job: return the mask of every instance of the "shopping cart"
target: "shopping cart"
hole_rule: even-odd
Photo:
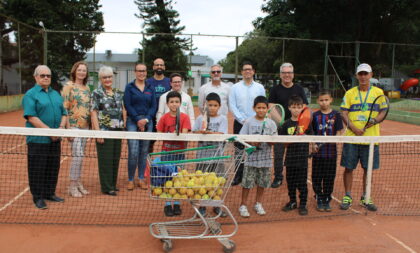
[[[205,239],[216,238],[223,246],[224,252],[233,252],[237,246],[229,238],[236,234],[238,227],[236,220],[224,202],[239,164],[245,159],[246,155],[254,151],[255,147],[241,141],[235,137],[231,137],[223,142],[213,145],[166,152],[150,153],[148,159],[150,166],[150,196],[155,199],[185,201],[191,204],[193,211],[192,217],[184,220],[153,223],[150,226],[150,232],[155,238],[162,239],[164,252],[169,252],[172,248],[172,239]],[[213,216],[200,214],[199,207],[218,207],[220,211]],[[224,231],[222,225],[218,220],[223,213],[227,216],[223,220],[225,224],[230,220],[234,226]],[[236,148],[234,142],[240,142],[245,148]]]

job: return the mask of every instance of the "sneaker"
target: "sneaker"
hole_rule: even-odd
[[[146,190],[147,188],[147,184],[145,179],[138,179],[138,180],[137,184],[140,189]]]
[[[364,197],[362,196],[360,201],[360,205],[366,208],[367,210],[372,211],[377,211],[377,207],[376,206],[373,202],[372,199],[369,199],[369,201],[365,201]]]
[[[90,193],[86,190],[81,182],[82,181],[78,181],[77,183],[77,187],[78,191],[79,191],[84,195],[86,195]]]
[[[182,212],[181,208],[179,204],[174,204],[173,209],[173,214],[176,215],[181,215],[182,213]]]
[[[224,218],[227,217],[227,213],[223,211],[222,210],[220,207],[214,207],[213,210],[216,215],[219,215],[220,213],[220,217]]]
[[[282,184],[282,180],[280,179],[274,179],[274,180],[271,185],[271,188],[277,188],[281,186]]]
[[[169,217],[173,217],[174,215],[173,209],[171,205],[165,205],[164,210],[164,212],[165,216]]]
[[[200,213],[203,217],[206,216],[206,207],[201,207],[201,205],[198,209]]]
[[[308,208],[307,210],[306,205],[300,205],[298,211],[299,215],[303,216],[308,214]]]
[[[258,202],[257,202],[254,207],[254,209],[258,215],[262,216],[266,214],[265,209],[264,211],[262,204]]]
[[[241,205],[239,209],[240,215],[245,218],[251,217],[250,216],[250,215],[246,206],[245,205]]]
[[[287,212],[288,212],[297,208],[297,203],[295,202],[289,202],[282,208],[282,211]]]
[[[127,190],[131,191],[134,190],[134,182],[132,181],[128,181],[127,188]]]
[[[324,211],[327,212],[331,212],[332,210],[330,204],[329,200],[328,202],[327,200],[324,204]]]
[[[79,198],[82,197],[82,193],[80,192],[75,184],[71,184],[69,188],[69,194],[70,196]]]
[[[352,204],[352,198],[350,196],[346,195],[343,198],[341,205],[340,203],[340,208],[343,210],[348,210],[349,208]]]
[[[316,196],[317,205],[316,210],[317,208],[317,211],[323,212],[324,210],[324,203],[323,199],[318,196]]]

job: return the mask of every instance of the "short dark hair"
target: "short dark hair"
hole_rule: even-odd
[[[319,90],[318,97],[319,98],[321,96],[326,95],[330,95],[328,96],[332,97],[332,95],[330,91],[328,90],[321,90],[320,92]]]
[[[296,95],[292,95],[289,100],[288,102],[288,106],[297,105],[303,105],[303,100],[300,96]]]
[[[182,81],[182,77],[181,74],[177,73],[172,73],[169,78],[170,78],[170,82],[172,82],[173,78],[176,77],[180,77]]]
[[[254,99],[254,103],[253,107],[255,107],[257,104],[262,103],[266,104],[267,108],[268,106],[268,99],[264,96],[258,96]]]
[[[221,105],[221,101],[220,97],[217,93],[211,92],[213,93],[209,93],[206,97],[206,101],[214,101],[218,102],[219,105]]]
[[[244,61],[243,63],[242,61],[241,68],[242,70],[245,64],[246,65],[251,65],[252,69],[255,70],[254,66],[253,66],[252,62],[248,61]]]
[[[178,97],[181,103],[182,99],[181,94],[179,92],[175,91],[171,91],[167,94],[166,99],[166,103],[168,103],[170,98]]]
[[[140,65],[142,65],[146,67],[147,70],[147,65],[141,62],[136,62],[134,67],[134,71],[135,71],[137,66]]]

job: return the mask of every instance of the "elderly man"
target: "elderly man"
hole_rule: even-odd
[[[345,94],[341,106],[343,121],[348,124],[345,136],[380,136],[380,130],[379,124],[375,124],[365,129],[365,125],[369,117],[370,110],[370,106],[377,97],[383,95],[383,90],[370,84],[370,80],[373,74],[371,66],[365,63],[358,65],[356,75],[359,85],[348,90]],[[343,178],[345,190],[345,195],[340,206],[341,209],[346,210],[351,206],[353,200],[351,194],[353,178],[353,172],[356,168],[359,160],[363,169],[363,186],[366,186],[366,180],[368,164],[369,150],[369,145],[362,143],[344,143],[342,153],[341,166],[345,167]],[[360,204],[368,210],[373,212],[378,209],[371,199],[365,199],[365,190],[361,197]],[[385,114],[384,105],[379,108],[374,108],[373,119],[375,121],[381,122]],[[373,158],[373,170],[379,169],[379,146],[375,144]]]
[[[28,174],[29,184],[35,206],[40,209],[46,209],[47,206],[44,200],[55,202],[63,202],[63,199],[55,195],[55,193],[58,177],[60,164],[61,144],[60,138],[56,137],[40,136],[27,136],[26,140],[28,149]],[[51,71],[46,65],[39,65],[34,72],[34,76],[36,83],[33,88],[27,91],[23,98],[23,102],[24,116],[26,120],[26,127],[33,128],[64,128],[66,124],[66,117],[67,113],[63,106],[63,100],[59,93],[50,87],[51,81]]]
[[[294,69],[292,63],[283,63],[280,67],[280,75],[281,83],[271,88],[269,97],[269,101],[270,105],[275,104],[281,104],[285,110],[285,121],[291,117],[291,112],[287,109],[289,100],[292,95],[296,95],[302,98],[303,101],[307,106],[308,102],[303,89],[300,85],[293,83],[294,75]],[[275,177],[271,186],[273,188],[278,188],[282,184],[283,178],[283,166],[284,144],[280,143],[274,144],[274,173]]]
[[[215,93],[218,94],[221,100],[221,107],[218,114],[222,115],[227,116],[228,112],[228,100],[230,89],[229,85],[221,81],[222,71],[222,67],[217,64],[212,66],[211,67],[210,75],[211,77],[211,82],[209,82],[200,87],[199,91],[198,104],[201,113],[203,113],[206,100],[206,96],[211,93]]]
[[[233,130],[234,134],[239,134],[240,131],[246,119],[247,119],[255,115],[255,112],[253,108],[254,103],[254,99],[259,96],[265,96],[265,90],[262,84],[255,82],[253,78],[255,70],[251,62],[244,62],[242,65],[241,75],[242,73],[243,80],[233,85],[230,91],[229,98],[229,107],[235,118],[234,123]],[[243,164],[240,164],[234,179],[231,185],[237,185],[242,182],[243,168]]]

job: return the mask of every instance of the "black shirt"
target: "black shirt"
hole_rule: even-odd
[[[284,166],[291,167],[308,168],[309,143],[289,143],[287,146],[286,157]],[[297,121],[293,121],[289,119],[282,125],[280,135],[293,135],[294,132],[297,125]],[[309,126],[305,133],[307,135],[312,135],[313,133],[312,126]]]
[[[291,114],[289,110],[288,109],[288,102],[291,96],[294,95],[300,96],[303,100],[303,103],[308,105],[309,104],[306,97],[304,90],[300,85],[296,84],[289,88],[284,87],[281,83],[271,88],[268,100],[269,100],[269,103],[281,104],[283,107],[285,111],[285,120],[291,118]]]

